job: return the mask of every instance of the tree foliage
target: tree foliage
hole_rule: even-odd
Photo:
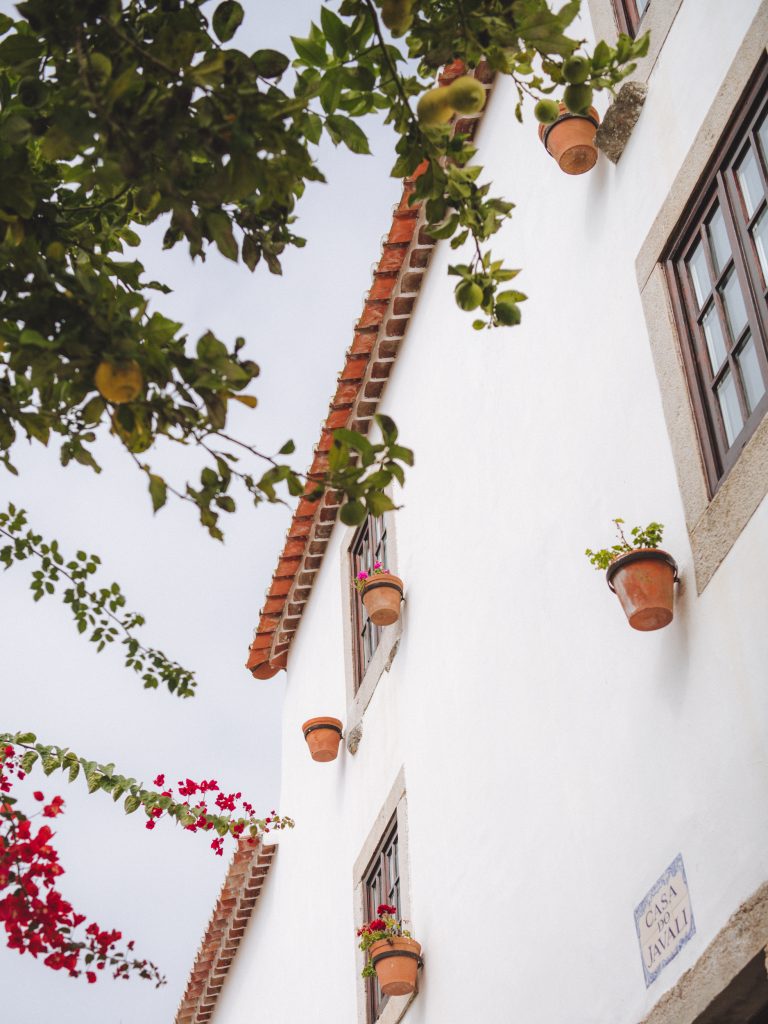
[[[0,460],[13,473],[12,449],[21,436],[46,444],[57,434],[64,465],[74,460],[98,471],[93,447],[100,429],[114,433],[145,476],[155,510],[173,493],[195,505],[210,534],[221,538],[220,515],[235,510],[235,481],[256,501],[333,489],[375,513],[387,504],[378,463],[349,482],[354,450],[319,479],[307,480],[281,458],[293,452],[291,441],[273,454],[226,434],[229,401],[256,404],[248,390],[259,368],[243,354],[244,339],[225,342],[209,331],[193,342],[182,326],[150,308],[152,291],[167,292],[165,284],[149,280],[131,250],[140,243],[140,228],[162,219],[165,249],[181,244],[200,260],[214,246],[227,258],[280,274],[284,249],[305,244],[294,230],[296,204],[309,181],[322,181],[314,151],[323,134],[357,154],[369,152],[362,119],[380,111],[398,134],[393,175],[403,177],[422,167],[414,199],[424,201],[431,233],[457,247],[471,241],[474,255],[453,269],[480,298],[477,326],[516,323],[522,293],[498,290],[516,274],[482,248],[511,213],[510,201],[490,195],[468,138],[446,126],[422,127],[412,107],[443,63],[461,58],[470,69],[484,59],[492,70],[512,77],[520,97],[546,95],[566,83],[562,67],[582,44],[564,33],[580,8],[576,0],[553,12],[545,0],[443,0],[408,3],[399,20],[367,0],[349,0],[322,8],[306,37],[292,39],[293,55],[265,48],[246,54],[234,44],[244,7],[232,0],[214,6],[202,0],[27,0],[17,5],[18,19],[0,15]],[[206,461],[198,482],[173,483],[154,472],[146,454],[158,437],[199,447]],[[600,43],[589,58],[585,88],[613,88],[648,43],[621,37],[616,49]],[[139,394],[127,402],[96,386],[99,371],[134,374]],[[396,27],[408,26],[403,46],[389,37],[380,15]],[[411,461],[388,448],[383,457],[400,468]]]

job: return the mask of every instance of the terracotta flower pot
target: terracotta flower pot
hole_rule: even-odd
[[[673,617],[674,584],[678,579],[676,562],[668,553],[660,549],[640,548],[618,557],[609,566],[606,572],[607,585],[617,594],[631,626],[637,630],[648,631],[659,629],[669,624]]]
[[[331,761],[336,759],[342,734],[342,721],[332,717],[316,717],[305,722],[301,727],[313,760],[323,762]]]
[[[389,939],[383,939],[372,944],[369,953],[376,972],[382,993],[388,996],[394,996],[410,994],[415,990],[418,968],[421,963],[421,946],[417,941],[403,936]]]
[[[553,124],[539,126],[539,135],[547,150],[556,160],[561,170],[568,174],[575,175],[584,173],[592,169],[597,161],[598,153],[594,140],[600,118],[595,108],[590,107],[587,115],[577,115],[569,112],[564,104],[560,103],[560,116]]]
[[[366,580],[362,594],[362,601],[371,620],[376,626],[385,626],[396,622],[400,616],[400,608],[403,592],[403,581],[398,577],[389,573],[375,573]]]

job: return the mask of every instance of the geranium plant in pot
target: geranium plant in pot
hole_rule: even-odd
[[[308,746],[312,759],[321,762],[328,762],[336,759],[341,738],[343,726],[341,721],[335,718],[322,716],[309,719],[302,724],[302,731]]]
[[[392,625],[400,616],[400,606],[403,595],[403,581],[383,567],[383,563],[376,561],[370,573],[366,571],[358,572],[355,585],[361,596],[369,618],[377,626]]]
[[[624,520],[616,517],[615,522],[619,541],[611,547],[593,551],[587,548],[585,553],[594,567],[605,572],[609,588],[617,594],[631,626],[640,631],[656,630],[669,624],[673,617],[674,583],[678,581],[677,564],[670,554],[660,548],[664,525],[653,521],[646,528],[635,527],[630,530],[631,542],[627,539],[623,530]]]
[[[383,903],[377,909],[378,917],[358,928],[359,947],[367,956],[362,972],[363,977],[377,977],[382,993],[388,996],[397,996],[410,994],[415,990],[418,970],[422,963],[420,944],[411,937],[409,932],[403,928],[403,922],[396,917],[397,908]]]

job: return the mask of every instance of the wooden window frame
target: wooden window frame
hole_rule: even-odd
[[[345,735],[348,752],[356,753],[362,732],[362,719],[383,675],[389,672],[398,649],[405,615],[405,601],[399,619],[393,624],[377,630],[377,643],[367,664],[359,644],[364,614],[361,597],[353,583],[356,573],[355,545],[360,529],[349,527],[342,544],[340,563],[342,598],[347,706]],[[386,534],[386,567],[394,573],[398,572],[395,512],[385,512],[381,528]]]
[[[374,562],[381,560],[384,564],[384,568],[388,568],[387,524],[383,517],[374,517],[369,515],[357,530],[349,549],[353,580],[360,570],[370,571]],[[354,684],[355,694],[359,691],[367,670],[382,640],[383,628],[373,624],[366,611],[360,594],[355,588],[353,607],[353,650]]]
[[[394,905],[397,909],[398,920],[402,915],[400,892],[400,858],[397,814],[395,813],[389,823],[382,839],[370,862],[363,881],[365,904],[365,918],[369,921],[378,916],[377,907],[382,904]],[[381,992],[377,978],[366,978],[366,1002],[367,1024],[375,1024],[380,1018],[389,998]],[[396,872],[393,878],[391,868],[391,852],[395,850]],[[377,880],[380,876],[382,882],[381,887],[377,886]]]
[[[375,868],[376,861],[396,831],[398,852],[398,904],[401,919],[406,922],[409,930],[414,927],[411,897],[409,838],[405,769],[401,766],[361,848],[352,869],[354,920],[357,928],[371,919],[376,907],[371,907],[366,889],[366,884]],[[418,995],[418,984],[415,992],[408,995],[390,997],[380,1005],[377,1018],[372,1019],[369,1003],[369,986],[360,973],[364,963],[363,953],[358,949],[356,957],[357,971],[356,1002],[356,1024],[399,1024],[412,1002]]]
[[[688,382],[710,499],[723,483],[768,410],[768,388],[750,415],[746,410],[735,356],[749,329],[764,378],[768,382],[768,292],[749,230],[768,206],[765,196],[751,217],[747,217],[735,171],[750,146],[756,157],[768,197],[768,166],[755,133],[768,116],[768,62],[762,62],[723,135],[679,225],[662,255],[676,326],[682,341],[681,353]],[[700,310],[694,296],[686,260],[701,241],[712,285],[711,293],[727,346],[727,357],[717,372],[710,372],[706,343],[699,323],[711,300],[707,297]],[[713,385],[729,370],[734,377],[744,422],[741,430],[729,447]],[[731,345],[718,287],[733,272],[737,277],[747,313],[747,325]],[[716,205],[722,210],[732,255],[719,274],[715,272],[706,228]]]
[[[613,0],[614,10],[619,31],[628,35],[634,39],[637,35],[639,26],[650,7],[653,0],[647,0],[645,7],[641,15],[638,11],[637,0]]]

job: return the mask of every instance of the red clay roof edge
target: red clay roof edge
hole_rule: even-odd
[[[405,179],[401,198],[395,210],[349,349],[315,449],[309,475],[325,472],[333,430],[343,427],[367,433],[407,329],[436,241],[424,232],[421,204],[408,202],[422,164],[413,177]],[[328,491],[316,502],[301,498],[294,513],[260,616],[246,664],[255,678],[268,679],[287,666],[288,653],[325,552],[341,502],[338,494]],[[438,84],[447,85],[466,70],[460,60],[445,67]],[[455,121],[455,130],[473,133],[483,113]],[[494,75],[483,64],[472,73],[490,90]]]

